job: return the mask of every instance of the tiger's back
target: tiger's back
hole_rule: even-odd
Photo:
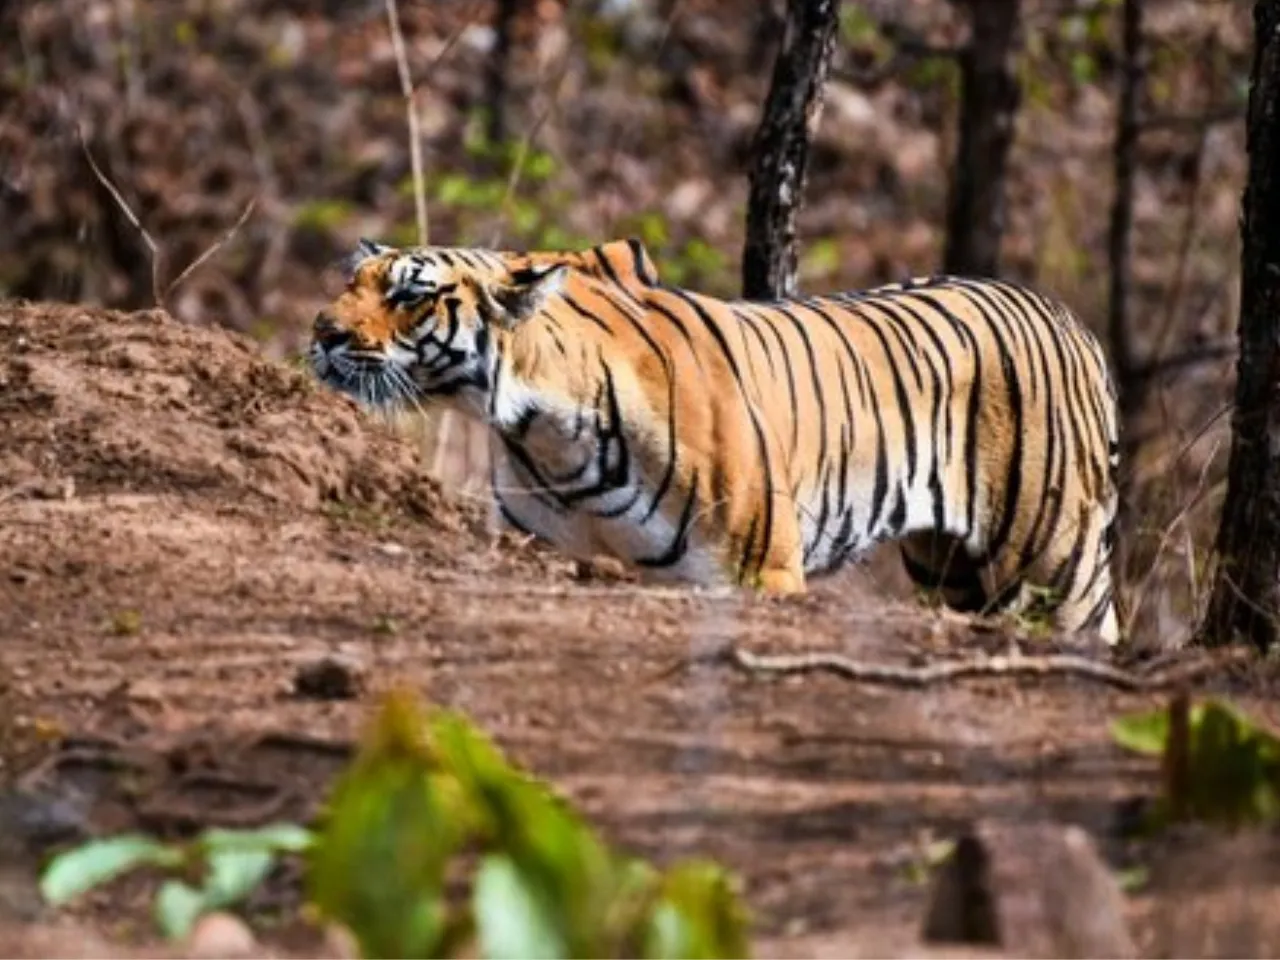
[[[1097,340],[1059,303],[1013,283],[940,277],[854,293],[763,304],[701,300],[701,308],[712,321],[722,317],[730,375],[761,415],[776,476],[799,517],[798,546],[806,575],[831,570],[880,541],[901,540],[907,571],[920,586],[938,591],[959,610],[1051,611],[1063,629],[1096,627],[1110,640],[1118,636],[1109,568],[1116,508],[1117,430],[1114,389]],[[759,453],[746,446],[731,454],[748,471]]]

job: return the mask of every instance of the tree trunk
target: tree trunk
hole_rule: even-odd
[[[839,0],[788,0],[784,33],[753,148],[745,243],[742,267],[744,297],[766,300],[796,293],[796,219],[806,179],[811,131],[820,110],[822,88],[830,64],[837,24]]]
[[[1212,592],[1199,640],[1211,646],[1245,640],[1266,652],[1280,636],[1280,0],[1257,0],[1254,7],[1255,47],[1250,83],[1247,135],[1249,169],[1243,199],[1242,224],[1243,255],[1236,395],[1227,489],[1217,541],[1217,559]]]
[[[485,65],[485,86],[484,99],[487,116],[487,139],[492,144],[500,144],[507,139],[506,106],[512,28],[520,0],[498,0],[493,27],[494,31],[494,43]]]
[[[1117,107],[1117,121],[1113,160],[1113,196],[1109,232],[1110,283],[1109,288],[1108,330],[1112,359],[1118,373],[1123,404],[1126,410],[1132,410],[1138,399],[1135,394],[1141,388],[1135,377],[1136,367],[1127,307],[1130,275],[1130,243],[1137,142],[1139,134],[1138,107],[1143,77],[1142,48],[1142,16],[1143,0],[1124,0],[1122,14],[1123,28],[1121,78]]]
[[[1122,11],[1122,55],[1113,158],[1113,194],[1109,225],[1108,248],[1110,271],[1108,301],[1108,340],[1120,392],[1121,463],[1130,466],[1137,461],[1139,433],[1133,428],[1136,415],[1141,408],[1147,380],[1139,372],[1132,342],[1129,306],[1132,225],[1137,148],[1140,130],[1138,113],[1144,74],[1142,31],[1143,0],[1124,0]],[[1120,472],[1119,529],[1127,533],[1131,530],[1131,469]],[[1127,536],[1121,543],[1119,567],[1124,570],[1130,553]]]
[[[1014,63],[1019,42],[1019,0],[969,0],[970,39],[960,56],[961,102],[958,143],[949,194],[944,270],[955,275],[996,276],[999,266],[1000,246],[1005,220],[1005,178],[1021,94]]]

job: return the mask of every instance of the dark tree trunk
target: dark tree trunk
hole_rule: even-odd
[[[796,219],[806,180],[811,131],[820,106],[822,89],[829,67],[837,24],[839,0],[788,0],[785,29],[753,148],[745,243],[742,267],[744,297],[767,300],[796,293]]]
[[[487,137],[490,143],[497,144],[506,140],[507,134],[506,112],[507,82],[510,57],[512,28],[520,0],[497,0],[494,24],[494,44],[485,66],[485,106],[487,113]]]
[[[1227,489],[1217,541],[1217,559],[1212,592],[1199,640],[1211,646],[1246,640],[1265,652],[1280,637],[1280,0],[1258,0],[1254,7],[1255,47],[1250,84],[1247,132],[1249,167],[1242,208],[1242,277],[1236,395]]]
[[[1134,184],[1140,128],[1138,113],[1144,75],[1142,27],[1143,0],[1124,0],[1122,11],[1122,53],[1113,159],[1113,192],[1108,241],[1109,264],[1108,341],[1120,392],[1121,462],[1127,466],[1137,461],[1138,434],[1133,427],[1135,417],[1142,404],[1146,380],[1139,372],[1132,342],[1129,313],[1130,263]],[[1120,528],[1128,533],[1131,526],[1131,470],[1125,469],[1120,472]],[[1123,568],[1128,550],[1122,549],[1120,563]]]
[[[1021,94],[1014,63],[1019,45],[1019,0],[966,0],[970,18],[970,39],[960,56],[961,100],[958,144],[949,192],[944,270],[949,273],[974,276],[996,276],[999,266],[1000,246],[1005,220],[1005,182],[1008,159],[1014,136],[1014,124]]]
[[[1130,275],[1130,238],[1132,226],[1134,180],[1139,129],[1138,108],[1143,78],[1142,47],[1142,18],[1143,0],[1124,0],[1123,11],[1121,79],[1117,107],[1117,121],[1113,160],[1113,196],[1109,232],[1110,283],[1109,287],[1108,330],[1112,358],[1118,372],[1123,406],[1131,411],[1139,398],[1135,396],[1141,385],[1135,380],[1136,362],[1133,351],[1128,313],[1128,299]]]

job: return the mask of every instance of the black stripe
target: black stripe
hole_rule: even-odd
[[[653,286],[658,278],[646,267],[646,258],[642,244],[636,238],[627,238],[626,242],[631,251],[633,259],[633,271],[645,286]]]
[[[736,313],[750,313],[771,333],[777,342],[789,398],[790,408],[793,413],[791,420],[791,429],[788,453],[791,458],[795,457],[799,442],[799,418],[795,413],[798,409],[799,401],[795,375],[790,355],[785,339],[775,325],[775,316],[769,309],[753,304],[743,304]]]
[[[966,427],[964,461],[967,484],[966,509],[962,536],[967,538],[972,532],[977,518],[977,503],[978,481],[977,461],[979,402],[983,392],[983,368],[982,355],[976,336],[970,327],[934,297],[923,292],[918,287],[903,295],[904,299],[927,304],[935,314],[948,322],[959,340],[967,344],[973,355],[972,378],[966,414]]]
[[[581,305],[569,294],[562,292],[561,296],[565,303],[577,314],[582,318],[592,323],[604,332],[612,334],[612,330],[605,321],[588,310]]]
[[[813,390],[813,399],[818,411],[818,450],[816,455],[815,474],[821,475],[823,465],[826,461],[828,447],[827,426],[828,418],[825,400],[825,395],[819,372],[817,358],[812,342],[803,322],[784,306],[779,312],[790,320],[801,343],[809,365]],[[799,407],[792,407],[792,418],[798,422],[800,416]]]
[[[666,550],[661,554],[651,558],[641,557],[634,560],[637,565],[649,568],[663,568],[672,566],[679,562],[687,551],[693,510],[697,497],[698,474],[696,468],[691,475],[687,499],[682,510],[671,542]]]

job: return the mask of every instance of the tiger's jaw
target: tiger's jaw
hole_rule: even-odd
[[[366,409],[384,413],[412,410],[421,411],[430,405],[445,406],[483,420],[490,405],[490,385],[493,381],[491,356],[473,353],[446,357],[423,350],[415,351],[394,343],[382,350],[355,350],[347,343],[326,343],[317,338],[312,342],[308,357],[313,374],[328,387],[353,398]]]
[[[351,397],[368,409],[384,412],[392,412],[422,404],[424,393],[413,377],[414,353],[394,345],[386,350],[353,350],[349,342],[326,342],[318,338],[312,341],[309,354],[311,368],[316,377],[328,387]]]

